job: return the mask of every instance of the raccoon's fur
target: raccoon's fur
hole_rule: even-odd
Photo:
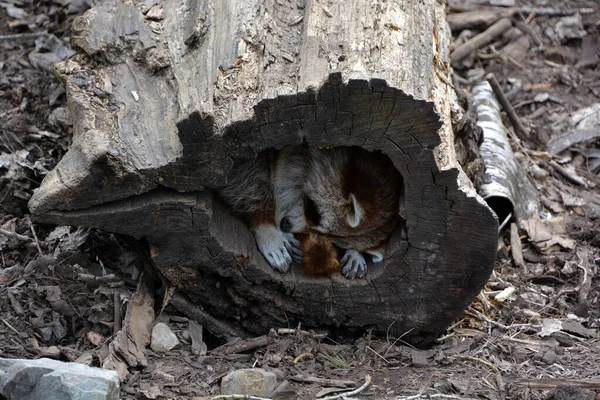
[[[346,251],[340,262],[343,274],[349,278],[362,277],[366,272],[366,262],[362,253],[371,255],[374,262],[382,261],[386,243],[399,218],[399,203],[403,186],[402,178],[388,158],[379,153],[372,153],[356,147],[342,147],[326,149],[318,149],[304,145],[285,147],[281,150],[269,150],[260,154],[256,159],[239,165],[233,173],[227,186],[219,194],[234,212],[245,220],[254,232],[259,249],[274,268],[285,272],[293,260],[302,262],[302,245],[293,234],[312,234],[311,243],[321,243],[314,248],[327,248],[325,240]],[[326,239],[318,239],[313,235],[318,235]],[[326,261],[328,271],[332,268]],[[332,259],[329,254],[325,259]]]

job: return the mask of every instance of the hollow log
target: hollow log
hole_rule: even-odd
[[[477,194],[456,161],[451,116],[456,108],[448,61],[450,36],[443,3],[435,0],[358,1],[201,0],[167,1],[148,9],[119,0],[101,2],[78,19],[73,26],[72,42],[80,52],[54,69],[65,85],[74,125],[73,144],[56,168],[48,174],[28,204],[40,222],[93,227],[146,239],[154,262],[161,272],[200,313],[199,319],[220,334],[261,335],[271,328],[292,326],[331,328],[337,332],[360,331],[368,328],[399,335],[416,344],[427,344],[440,334],[478,294],[492,271],[497,239],[497,219]],[[339,274],[324,278],[308,277],[296,268],[284,275],[272,269],[258,250],[251,232],[218,201],[213,192],[225,186],[235,163],[251,159],[263,150],[304,143],[316,147],[353,146],[386,154],[404,179],[405,222],[392,234],[382,263],[370,265],[365,279],[347,280]]]

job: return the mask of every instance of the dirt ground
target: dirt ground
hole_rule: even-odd
[[[374,336],[367,332],[360,338],[341,338],[332,333],[277,330],[252,342],[225,345],[205,331],[199,343],[197,327],[169,307],[155,307],[157,320],[168,323],[181,344],[163,355],[147,351],[147,365],[123,371],[122,399],[189,398],[219,394],[220,379],[235,368],[263,367],[289,383],[278,399],[309,399],[360,387],[370,375],[373,383],[349,398],[394,399],[441,398],[464,399],[600,399],[600,347],[597,336],[600,323],[598,268],[600,261],[600,138],[600,67],[598,63],[600,19],[600,5],[595,1],[573,0],[516,1],[512,28],[454,65],[454,83],[459,94],[467,94],[471,86],[492,71],[530,134],[523,142],[511,136],[514,151],[537,188],[541,225],[514,233],[511,244],[510,223],[501,231],[495,272],[477,299],[430,349],[415,349],[400,338]],[[124,307],[133,294],[145,262],[137,244],[126,238],[92,230],[42,225],[31,222],[26,201],[69,147],[71,130],[64,91],[52,73],[52,63],[71,55],[69,24],[89,7],[87,0],[1,0],[0,5],[0,357],[49,357],[97,366],[106,362]],[[451,14],[490,10],[499,15],[507,10],[510,0],[468,1],[449,0]],[[584,137],[551,156],[549,152],[558,137],[575,131]],[[453,25],[458,44],[487,28],[489,22],[464,29]],[[515,236],[522,244],[522,252],[515,248]]]

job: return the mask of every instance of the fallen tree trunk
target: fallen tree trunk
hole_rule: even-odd
[[[73,42],[82,52],[55,68],[65,85],[75,125],[73,145],[30,200],[30,210],[43,222],[94,227],[147,239],[155,265],[177,289],[202,308],[205,322],[218,333],[258,334],[283,325],[356,329],[374,327],[377,331],[394,333],[421,345],[430,342],[470,303],[488,279],[495,257],[497,222],[487,205],[478,197],[457,164],[450,115],[455,96],[449,79],[448,52],[450,36],[442,4],[434,0],[355,2],[200,1],[168,2],[143,11],[117,0],[94,7],[74,24]],[[367,279],[347,280],[338,274],[328,278],[310,278],[295,270],[283,275],[271,269],[258,251],[252,234],[217,201],[212,191],[223,187],[233,166],[269,148],[305,142],[313,146],[357,146],[386,153],[404,179],[406,227],[393,233],[383,262],[369,267]]]

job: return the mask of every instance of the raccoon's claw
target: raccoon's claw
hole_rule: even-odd
[[[300,248],[300,242],[296,239],[292,233],[284,233],[284,237],[286,240],[285,245],[293,261],[299,264],[302,262],[303,252]]]
[[[350,249],[345,251],[345,253],[340,262],[342,266],[342,273],[346,278],[351,279],[358,278],[362,278],[366,275],[367,271],[367,265],[363,255],[356,250]]]
[[[264,254],[267,260],[272,267],[277,270],[283,273],[287,272],[291,263],[292,259],[287,252],[287,250],[285,254],[278,249],[272,253]]]
[[[270,264],[274,269],[284,273],[287,272],[292,261],[290,254],[287,249],[287,244],[288,240],[281,231],[280,231],[273,225],[263,225],[255,229],[255,235],[258,248]]]

